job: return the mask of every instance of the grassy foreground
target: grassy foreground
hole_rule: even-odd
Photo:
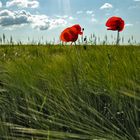
[[[139,140],[140,138],[140,46],[87,46],[87,51],[82,46],[77,46],[72,48],[60,46],[51,46],[47,47],[39,46],[1,46],[0,49],[0,139],[3,140]]]

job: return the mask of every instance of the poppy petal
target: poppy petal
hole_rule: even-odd
[[[64,42],[71,42],[69,41],[74,42],[78,39],[78,34],[82,35],[83,34],[82,29],[80,26],[81,25],[75,24],[77,25],[73,25],[72,27],[67,28],[62,32],[60,36],[60,40]]]
[[[111,17],[111,19],[110,17],[106,23],[107,28],[108,26],[107,30],[114,30],[112,31],[118,30],[119,32],[123,30],[124,28],[125,23],[124,22],[120,17]]]

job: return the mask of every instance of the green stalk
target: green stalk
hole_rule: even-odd
[[[119,38],[120,34],[119,36],[119,30],[117,33],[117,38],[116,45],[119,45],[120,37]]]

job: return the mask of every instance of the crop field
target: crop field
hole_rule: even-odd
[[[77,46],[48,45],[1,45],[0,48],[0,140],[139,140],[140,138],[140,46],[134,46],[130,45],[126,46],[104,45],[93,45],[85,47],[81,45]]]

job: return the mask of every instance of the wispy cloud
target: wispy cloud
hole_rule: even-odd
[[[133,27],[133,24],[129,23],[125,24],[125,27]]]
[[[93,14],[93,11],[87,10],[86,13],[90,15]]]
[[[91,22],[96,23],[98,23],[98,21],[95,17],[95,14],[92,14],[91,17]]]
[[[93,23],[97,23],[98,21],[96,18],[92,17],[91,20]]]
[[[70,15],[68,19],[71,20],[75,20],[75,18],[71,16]]]
[[[133,0],[136,2],[140,2],[140,0]]]
[[[59,18],[65,19],[69,17],[68,15],[62,15],[64,16],[60,15],[57,15],[54,17]]]
[[[63,19],[68,20],[75,20],[76,18],[72,16],[65,15],[61,16],[63,15],[57,15],[54,17]]]
[[[0,9],[2,6],[2,2],[0,0]]]
[[[135,9],[140,8],[140,6],[138,5],[131,5],[133,6],[129,6],[128,9],[131,10]]]
[[[84,12],[82,11],[77,11],[76,14],[82,14]]]
[[[83,14],[86,15],[84,14],[91,15],[95,12],[92,10],[88,10],[84,11],[77,11],[76,14],[81,15],[79,14]]]
[[[109,3],[106,3],[100,7],[101,11],[103,9],[112,9],[113,7],[113,5]]]
[[[39,2],[36,0],[13,0],[6,2],[6,7],[11,7],[15,6],[23,8],[38,8],[39,6]]]

